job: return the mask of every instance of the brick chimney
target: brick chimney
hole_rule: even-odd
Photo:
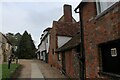
[[[72,9],[71,5],[65,4],[64,7],[64,21],[67,22],[72,22]]]

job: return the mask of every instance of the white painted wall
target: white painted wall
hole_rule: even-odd
[[[40,58],[42,61],[43,57],[43,56],[41,52],[40,53]]]
[[[59,48],[69,41],[72,37],[62,36],[57,36],[58,40],[58,48]]]
[[[47,31],[45,31],[43,36],[42,39],[44,38],[44,40],[43,39],[41,45],[38,47],[38,51],[40,51],[40,59],[44,60],[45,61],[45,52],[41,53],[42,51],[46,50],[48,54],[49,46],[50,46],[50,34],[47,34]],[[45,38],[44,38],[45,37]]]
[[[45,52],[43,52],[43,61],[45,61]]]
[[[46,48],[47,54],[49,52],[50,42],[50,34],[48,34],[46,38]]]
[[[39,48],[41,50],[39,51],[44,51],[45,49],[45,42],[43,40]]]
[[[38,49],[40,51],[42,51],[47,50],[47,54],[49,49],[50,43],[50,34],[49,36],[48,34],[42,42]]]

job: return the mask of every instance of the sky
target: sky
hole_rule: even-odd
[[[1,1],[0,2],[0,32],[2,32],[4,34],[9,32],[14,33],[14,34],[19,32],[19,33],[23,34],[23,33],[26,29],[31,35],[37,47],[40,42],[40,37],[43,32],[43,30],[47,28],[48,27],[52,27],[52,23],[53,21],[57,21],[63,14],[63,6],[64,4],[68,4],[72,5],[72,13],[74,18],[78,21],[79,19],[79,14],[74,12],[74,9],[79,5],[80,1],[81,0],[74,0],[74,3],[73,0],[58,0],[60,1],[52,0],[21,0],[3,0]]]

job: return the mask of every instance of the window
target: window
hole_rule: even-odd
[[[111,55],[112,57],[116,57],[117,55],[117,49],[115,48],[111,48]]]
[[[107,9],[115,3],[118,1],[116,0],[111,0],[113,1],[107,0],[96,0],[97,12],[98,15]]]
[[[119,70],[120,66],[120,55],[117,53],[120,53],[120,43],[119,45],[120,39],[118,39],[116,40],[110,41],[106,43],[100,44],[100,51],[101,55],[100,53],[101,61],[100,59],[101,72],[108,75],[115,76],[117,75],[120,76],[120,68]]]
[[[52,53],[54,56],[54,49],[52,49]]]
[[[62,54],[58,53],[58,61],[61,61],[61,55]]]

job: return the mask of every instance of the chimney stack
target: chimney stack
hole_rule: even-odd
[[[72,22],[72,6],[67,4],[65,4],[64,7],[64,21],[67,22]]]

